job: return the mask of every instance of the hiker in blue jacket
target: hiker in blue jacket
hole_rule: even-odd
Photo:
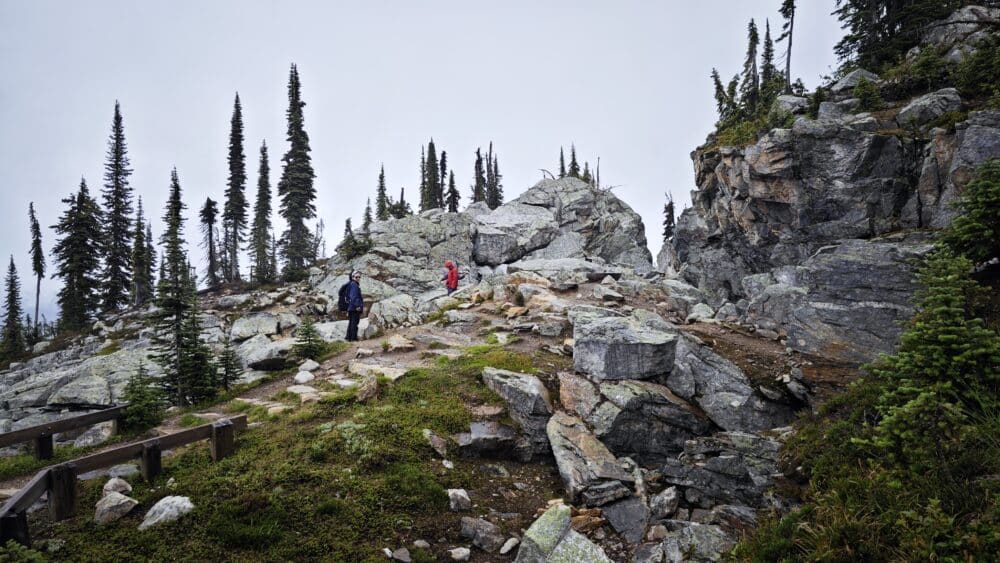
[[[360,286],[361,275],[361,271],[354,271],[349,282],[347,290],[348,314],[348,325],[346,339],[348,341],[358,341],[358,327],[360,319],[364,309],[364,302]]]

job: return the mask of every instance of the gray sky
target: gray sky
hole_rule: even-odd
[[[278,182],[285,143],[286,89],[289,63],[299,65],[318,194],[317,207],[327,226],[328,254],[341,236],[346,216],[358,223],[367,197],[374,196],[379,165],[384,162],[390,194],[406,185],[408,200],[415,203],[421,145],[433,136],[438,151],[445,150],[466,204],[475,148],[494,142],[508,200],[540,180],[539,168],[558,169],[558,147],[575,143],[580,161],[601,159],[601,179],[643,216],[654,256],[659,248],[664,192],[669,190],[683,209],[694,186],[689,152],[702,142],[716,120],[709,73],[714,65],[727,78],[741,69],[748,19],[771,19],[774,37],[780,25],[779,0],[613,1],[588,0],[299,2],[173,0],[169,2],[0,0],[0,264],[13,253],[21,276],[25,308],[33,307],[34,283],[29,277],[27,207],[34,200],[48,253],[55,241],[50,227],[62,211],[61,199],[76,189],[83,175],[94,193],[99,192],[114,102],[120,100],[133,172],[131,183],[144,202],[158,238],[171,167],[177,167],[188,210],[187,239],[197,239],[196,211],[208,196],[221,202],[227,174],[227,144],[234,92],[239,91],[243,105],[251,203],[256,183],[258,146],[266,138],[271,153],[272,187]],[[840,35],[831,0],[799,2],[792,73],[812,88],[835,62],[831,47]],[[57,279],[43,281],[42,312],[53,320]],[[192,246],[193,258],[201,261],[202,249]]]

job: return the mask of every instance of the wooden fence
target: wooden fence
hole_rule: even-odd
[[[42,459],[51,459],[54,454],[54,434],[84,427],[88,427],[101,422],[114,421],[117,428],[117,420],[123,416],[126,405],[119,405],[99,411],[61,419],[51,422],[0,434],[0,448],[6,447],[29,441],[34,441],[34,451],[37,458]]]
[[[161,456],[163,451],[205,439],[211,439],[210,448],[212,460],[217,461],[229,456],[235,451],[235,432],[247,428],[247,415],[240,415],[235,417],[135,443],[123,445],[109,450],[82,457],[40,470],[18,493],[8,499],[0,510],[0,544],[12,539],[24,545],[31,545],[27,522],[27,510],[39,500],[43,494],[48,493],[48,506],[50,518],[55,521],[66,519],[74,515],[76,511],[77,475],[137,458],[141,459],[141,476],[149,482],[161,473]]]

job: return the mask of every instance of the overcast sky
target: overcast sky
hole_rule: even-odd
[[[255,190],[258,146],[265,138],[271,151],[272,187],[278,183],[285,140],[286,87],[290,62],[298,64],[316,175],[317,207],[327,226],[328,252],[337,243],[348,215],[358,224],[366,198],[374,196],[379,165],[384,162],[390,194],[406,186],[409,201],[416,203],[420,148],[433,136],[439,152],[445,150],[467,204],[475,149],[494,141],[507,199],[512,199],[542,178],[539,168],[557,170],[559,147],[575,143],[580,160],[601,161],[601,180],[643,216],[653,255],[659,250],[664,191],[671,191],[681,210],[694,186],[689,153],[704,140],[716,119],[709,73],[714,65],[725,78],[739,71],[745,51],[747,20],[770,18],[777,37],[779,0],[587,0],[310,2],[173,0],[169,2],[0,0],[0,259],[13,254],[21,276],[25,309],[33,307],[35,283],[30,278],[27,207],[34,200],[42,224],[46,252],[54,245],[53,225],[62,211],[60,200],[76,190],[82,175],[98,193],[115,99],[121,103],[135,190],[143,199],[158,238],[171,167],[177,167],[187,208],[186,236],[191,243],[197,238],[196,211],[208,196],[221,202],[227,175],[227,145],[234,92],[239,92],[243,105],[250,200]],[[831,48],[841,33],[832,15],[833,1],[799,2],[792,72],[811,88],[835,63]],[[53,320],[58,280],[44,279],[41,311]],[[192,245],[193,256],[200,262],[202,250]]]

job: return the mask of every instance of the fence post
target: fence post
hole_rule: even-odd
[[[235,450],[234,435],[234,427],[231,420],[226,419],[213,423],[212,427],[211,444],[211,456],[214,461],[218,461],[227,457],[233,454]]]
[[[15,513],[6,515],[0,518],[0,540],[5,545],[8,540],[13,540],[27,547],[30,547],[30,539],[26,515],[26,511],[20,511]]]
[[[48,498],[50,517],[53,521],[63,520],[73,516],[76,508],[76,466],[70,462],[50,467],[48,478]]]
[[[141,470],[142,476],[147,482],[151,482],[162,472],[162,462],[160,445],[158,441],[144,444],[141,456]]]
[[[35,438],[34,443],[35,454],[38,459],[51,459],[54,455],[54,435],[50,434],[44,434]]]

